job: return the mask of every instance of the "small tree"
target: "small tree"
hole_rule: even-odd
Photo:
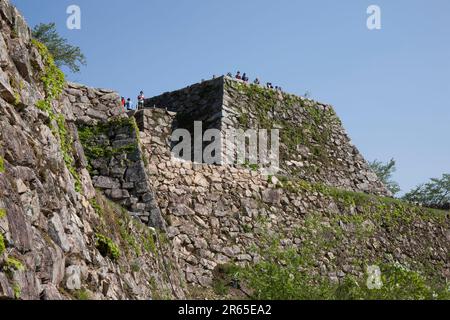
[[[402,198],[409,202],[421,204],[428,207],[441,209],[448,210],[450,209],[450,174],[443,174],[443,177],[440,179],[432,179],[427,183],[419,186],[408,193]]]
[[[376,174],[379,178],[392,193],[394,195],[401,191],[400,187],[398,183],[392,180],[392,177],[396,170],[396,160],[392,159],[386,163],[376,160],[370,163],[369,164],[372,169]]]
[[[58,67],[67,66],[71,71],[75,73],[80,71],[80,65],[86,66],[86,59],[80,48],[72,45],[68,44],[67,39],[61,37],[56,30],[56,24],[54,23],[45,24],[41,23],[33,28],[32,34],[35,39],[46,45],[49,51],[54,56],[55,63]]]

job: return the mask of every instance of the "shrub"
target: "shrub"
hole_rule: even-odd
[[[6,248],[3,236],[4,235],[0,234],[0,256],[5,252]]]
[[[368,289],[366,283],[360,279],[356,279],[348,276],[341,285],[336,289],[336,298],[350,300],[419,300],[448,299],[450,298],[448,287],[428,282],[420,273],[409,270],[402,266],[398,265],[382,265],[380,268],[382,272],[381,276],[382,286],[380,289]]]
[[[6,209],[0,208],[0,219],[1,219],[5,218],[7,214]]]
[[[101,234],[96,234],[96,246],[97,248],[103,256],[108,257],[115,261],[119,259],[121,253],[119,247],[109,238]]]
[[[3,266],[3,271],[6,273],[10,273],[14,271],[24,271],[25,269],[24,265],[18,260],[14,258],[10,257],[9,256],[6,260],[5,264]]]
[[[450,299],[450,293],[448,285],[444,285],[433,282],[416,272],[407,269],[399,265],[384,264],[380,266],[382,286],[380,289],[369,289],[367,285],[367,277],[357,278],[349,275],[338,284],[333,283],[326,277],[314,273],[313,268],[303,255],[299,254],[295,249],[281,249],[276,241],[270,248],[262,253],[263,258],[259,263],[243,268],[229,268],[226,272],[251,288],[250,298],[258,300],[417,300]],[[223,282],[217,282],[217,293],[227,292],[223,287]]]
[[[2,156],[0,156],[0,174],[5,172],[4,160]]]
[[[75,299],[82,301],[90,300],[91,299],[90,295],[88,291],[84,289],[80,290],[78,290],[74,292],[74,295]]]

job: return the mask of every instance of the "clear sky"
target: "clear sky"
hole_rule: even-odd
[[[386,161],[393,157],[397,160],[398,172],[394,175],[404,191],[450,170],[450,0],[350,0],[346,1],[324,0],[216,0],[57,0],[11,0],[25,16],[31,26],[41,22],[56,22],[59,32],[72,43],[81,47],[88,60],[88,66],[76,75],[69,74],[69,79],[93,86],[111,88],[134,99],[143,88],[147,97],[174,90],[210,77],[239,70],[247,72],[251,78],[257,76],[263,81],[270,81],[283,87],[285,91],[300,94],[310,91],[313,98],[334,105],[352,139],[368,160],[380,159]],[[366,25],[367,7],[373,3],[381,8],[382,30],[369,31]],[[66,8],[73,4],[81,6],[81,30],[68,30]]]

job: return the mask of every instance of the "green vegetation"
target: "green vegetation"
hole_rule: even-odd
[[[268,249],[260,253],[263,259],[254,265],[245,267],[228,266],[222,269],[226,279],[215,283],[216,293],[223,295],[227,293],[226,285],[233,282],[243,284],[250,289],[247,293],[251,299],[260,300],[411,300],[450,299],[450,294],[448,286],[437,285],[427,280],[420,274],[398,265],[381,265],[381,288],[375,289],[369,289],[367,284],[370,274],[358,279],[352,276],[347,276],[338,283],[331,282],[327,277],[311,272],[310,262],[295,248],[283,249],[278,241],[274,241]]]
[[[238,281],[243,279],[242,278],[239,273],[244,269],[233,264],[227,264],[223,265],[218,265],[214,271],[213,289],[216,294],[223,297],[229,295],[231,287],[237,287]]]
[[[419,186],[408,193],[403,197],[403,199],[412,203],[420,204],[431,208],[435,208],[447,210],[450,210],[450,174],[444,174],[441,179],[432,179],[429,183]]]
[[[354,277],[347,277],[340,286],[336,289],[336,295],[338,299],[353,300],[440,300],[446,300],[450,299],[450,287],[437,284],[429,281],[419,273],[408,269],[400,265],[383,265],[381,268],[381,281],[382,285],[380,289],[369,289],[367,285],[367,279],[357,279]]]
[[[158,285],[154,277],[151,277],[148,282],[151,290],[152,295],[152,299],[156,301],[171,300],[171,292],[166,289],[158,287]]]
[[[41,110],[48,113],[50,121],[50,127],[54,135],[59,137],[61,145],[61,149],[66,166],[73,177],[75,181],[75,189],[78,193],[82,191],[81,179],[74,165],[75,162],[72,151],[73,145],[73,137],[67,132],[66,125],[66,120],[62,114],[56,115],[53,110],[52,103],[60,97],[65,85],[65,79],[64,75],[59,68],[55,65],[54,58],[45,45],[33,38],[32,42],[39,52],[43,60],[45,67],[44,71],[40,78],[44,87],[46,98],[36,103],[36,107]]]
[[[109,238],[101,234],[97,233],[96,236],[96,246],[97,248],[103,256],[111,258],[113,261],[117,261],[120,257],[121,253],[119,247]]]
[[[14,298],[17,300],[21,298],[21,294],[22,294],[20,286],[18,283],[15,283],[13,286]]]
[[[3,271],[6,273],[10,273],[14,271],[24,271],[25,269],[24,265],[18,260],[12,257],[8,257],[6,260],[6,261],[3,266]]]
[[[406,195],[402,197],[403,200],[411,203],[421,205],[430,208],[434,208],[444,210],[450,210],[450,174],[443,174],[442,178],[433,178],[428,183],[420,185],[406,194]],[[397,182],[392,180],[392,176],[396,169],[396,162],[392,158],[389,162],[385,163],[376,160],[370,163],[370,166],[379,178],[392,193],[394,195],[401,191]]]
[[[82,289],[74,292],[74,294],[73,294],[76,300],[85,301],[89,300],[91,299],[90,295],[88,291],[84,289]]]
[[[63,115],[59,115],[56,117],[57,131],[53,133],[60,136],[61,149],[66,166],[73,177],[75,181],[75,190],[80,193],[82,190],[81,178],[74,166],[75,161],[73,155],[73,140],[72,135],[67,132],[65,119]]]
[[[250,164],[250,161],[249,163],[248,161],[243,164],[243,167],[249,169],[253,171],[258,171],[260,169],[260,165],[258,164]]]
[[[21,101],[21,98],[20,93],[16,92],[14,94],[14,106],[16,106],[16,107],[20,105]]]
[[[35,39],[32,39],[32,44],[36,47],[42,58],[45,67],[44,72],[41,76],[41,80],[44,86],[44,90],[46,94],[45,102],[49,105],[51,105],[52,101],[58,98],[62,92],[64,88],[65,82],[65,78],[63,73],[57,66],[52,55],[44,44]]]
[[[249,115],[249,110],[242,110],[238,118],[241,126],[245,128],[256,127],[267,129],[277,128],[281,128],[281,142],[287,147],[280,150],[281,159],[288,159],[296,150],[299,145],[308,147],[315,159],[324,163],[328,163],[335,160],[329,155],[327,144],[330,140],[333,125],[340,122],[331,108],[322,109],[308,101],[294,95],[284,93],[280,96],[281,93],[255,85],[249,85],[236,82],[232,82],[231,86],[236,89],[241,93],[248,97],[249,103],[255,106]],[[305,117],[302,117],[303,122],[299,123],[286,116],[286,112],[294,109],[307,114]]]
[[[0,232],[0,256],[4,253],[6,249],[6,245],[5,244],[3,235]]]
[[[155,242],[154,236],[152,232],[148,232],[148,234],[146,235],[142,235],[141,238],[141,242],[142,242],[144,247],[147,252],[152,253],[155,255],[157,255],[157,248]]]
[[[0,257],[5,252],[6,248],[6,247],[3,234],[0,233]],[[6,213],[7,214],[5,209],[0,209],[0,220],[6,217]]]
[[[401,223],[410,223],[419,218],[427,220],[441,221],[445,218],[447,213],[444,211],[434,210],[426,208],[421,208],[404,201],[391,198],[376,196],[358,192],[348,191],[328,186],[318,183],[310,183],[303,180],[288,180],[284,177],[278,177],[282,183],[282,187],[294,193],[310,192],[314,192],[318,193],[322,196],[330,198],[341,208],[343,212],[347,212],[351,209],[359,208],[353,215],[342,214],[337,216],[345,221],[347,219],[371,219],[384,225],[389,226],[396,226]]]
[[[220,296],[225,296],[229,294],[229,289],[228,283],[227,283],[222,280],[215,280],[213,283],[213,289],[216,294]]]
[[[313,184],[301,180],[291,181],[283,177],[279,177],[281,187],[305,197],[315,196],[325,206],[318,212],[310,212],[294,225],[293,229],[282,236],[275,236],[277,230],[267,225],[269,221],[261,217],[259,226],[255,227],[254,235],[258,238],[258,247],[254,246],[249,250],[261,258],[259,262],[242,267],[232,264],[216,268],[213,286],[216,294],[233,298],[242,296],[253,299],[277,299],[307,300],[311,299],[342,300],[415,299],[450,299],[450,289],[440,273],[444,267],[442,261],[436,262],[431,259],[427,246],[417,246],[414,259],[408,256],[398,258],[393,256],[394,249],[401,243],[380,243],[380,239],[386,238],[386,232],[407,237],[416,225],[426,225],[427,221],[444,226],[448,218],[448,212],[416,207],[404,201],[337,189],[319,184]],[[380,267],[382,286],[377,289],[369,289],[368,284],[370,274],[363,274],[373,265]],[[329,274],[335,270],[333,281]],[[393,261],[401,261],[401,265]],[[347,270],[341,275],[341,270]]]
[[[114,238],[118,240],[117,244],[122,250],[128,259],[141,256],[143,254],[148,253],[157,255],[157,248],[154,237],[155,235],[151,229],[147,228],[141,223],[131,218],[126,210],[119,205],[108,200],[97,190],[97,196],[90,201],[100,220],[100,224],[96,229],[98,234],[103,234],[114,235]]]
[[[4,173],[5,171],[4,159],[1,155],[0,157],[0,174]]]
[[[103,216],[103,212],[102,208],[98,203],[96,199],[97,198],[94,198],[90,200],[90,203],[91,205],[94,209],[96,213],[99,217],[101,217]]]
[[[139,264],[142,259],[153,261],[160,266],[161,262],[165,265],[166,279],[168,282],[171,275],[171,266],[165,259],[159,260],[158,255],[161,246],[168,249],[167,238],[159,232],[147,227],[137,219],[133,219],[125,209],[116,203],[106,199],[101,192],[97,190],[96,197],[90,201],[98,215],[98,221],[95,227],[96,237],[96,246],[102,255],[111,258],[113,262],[119,263],[119,257],[123,257],[122,262],[118,266],[123,273],[132,272],[138,272],[142,269]],[[153,299],[170,299],[172,295],[170,291],[158,287],[154,278],[152,277],[149,282],[152,292]],[[93,292],[98,288],[92,288]],[[129,265],[129,269],[124,267]]]
[[[102,158],[109,158],[126,153],[138,152],[139,148],[138,144],[140,140],[136,139],[136,142],[118,148],[114,148],[110,145],[109,138],[110,131],[114,129],[125,129],[133,133],[136,128],[136,124],[134,119],[125,118],[123,119],[115,119],[107,123],[101,123],[95,126],[83,126],[78,129],[80,141],[82,143],[87,157],[91,160]]]
[[[137,257],[138,256],[139,257],[142,253],[140,245],[136,239],[130,232],[127,224],[130,223],[126,220],[123,220],[119,221],[119,226],[120,234],[123,240],[127,243],[129,247],[133,249]]]
[[[68,44],[66,39],[62,38],[57,32],[55,23],[43,24],[41,23],[33,28],[32,34],[34,38],[46,45],[49,51],[54,58],[57,67],[67,66],[71,71],[75,73],[80,71],[80,65],[86,65],[86,59],[80,48],[72,45]]]
[[[377,175],[378,177],[384,184],[392,193],[394,195],[401,191],[400,187],[398,183],[392,180],[392,176],[396,170],[396,162],[393,158],[389,162],[385,163],[376,160],[370,163],[369,164],[372,169]]]
[[[21,100],[21,96],[20,92],[24,89],[24,83],[22,79],[19,83],[18,83],[15,78],[11,77],[9,81],[11,87],[14,91],[14,101],[13,103],[15,107],[17,107],[21,106],[22,102]]]

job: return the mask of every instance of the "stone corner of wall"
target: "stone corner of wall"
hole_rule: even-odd
[[[118,117],[127,117],[125,109],[121,106],[120,95],[113,90],[100,88],[94,88],[81,84],[70,82],[67,83],[62,95],[66,110],[77,123],[89,125],[95,125],[101,122],[105,122]]]

